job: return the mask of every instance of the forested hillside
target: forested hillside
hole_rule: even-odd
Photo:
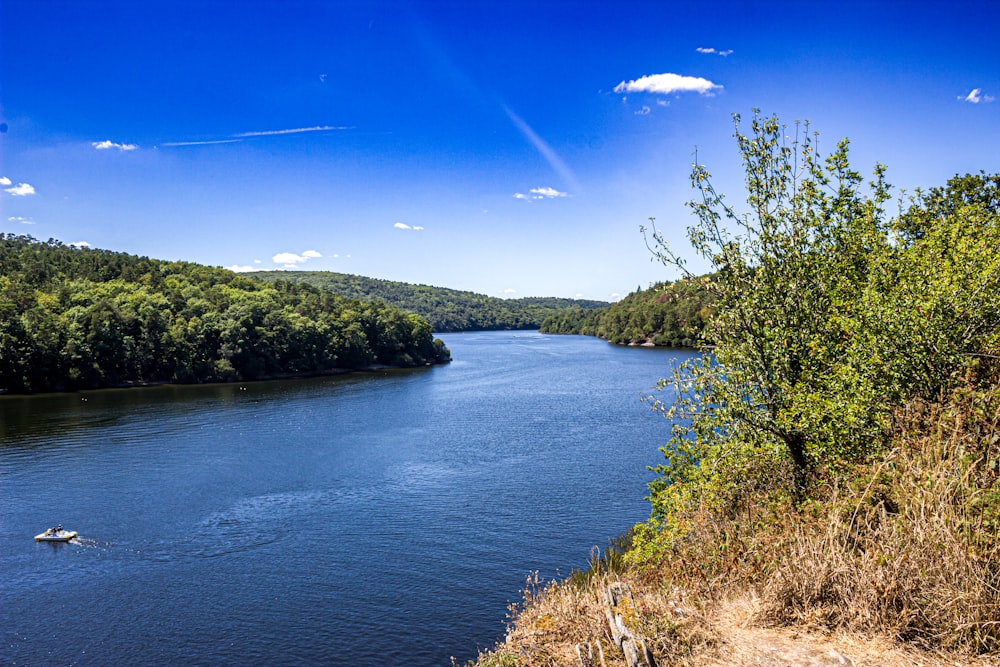
[[[365,303],[307,285],[255,281],[223,269],[182,262],[167,262],[110,251],[69,247],[57,241],[40,242],[28,236],[0,235],[0,393],[64,390],[149,382],[202,382],[246,380],[293,374],[325,373],[338,369],[357,369],[376,364],[410,366],[447,360],[449,355],[442,341],[433,339],[431,326],[422,318],[381,303]]]
[[[465,291],[385,280],[332,272],[312,271],[272,271],[247,274],[268,281],[280,280],[313,285],[346,297],[367,300],[381,300],[427,319],[435,331],[444,332],[475,330],[515,330],[539,328],[546,318],[567,309],[592,309],[608,305],[607,302],[556,298],[534,297],[515,299],[503,299]]]
[[[651,344],[659,346],[694,347],[705,342],[705,328],[711,316],[714,299],[710,290],[706,289],[709,278],[660,283],[628,295],[620,301],[604,308],[585,310],[581,309],[565,310],[546,318],[541,327],[542,333],[591,335],[606,339],[614,344]]]

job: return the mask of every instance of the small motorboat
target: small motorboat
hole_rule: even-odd
[[[75,531],[69,531],[64,529],[62,525],[57,526],[59,527],[46,529],[48,530],[34,537],[35,541],[56,542],[67,542],[74,538],[79,534]]]

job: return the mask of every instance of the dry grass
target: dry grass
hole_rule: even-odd
[[[804,624],[824,628],[874,632],[927,647],[969,654],[1000,653],[1000,540],[996,539],[1000,516],[1000,394],[993,392],[959,397],[947,406],[912,406],[902,420],[896,448],[872,470],[857,477],[868,482],[856,495],[844,487],[825,505],[830,511],[816,521],[799,520],[790,526],[791,539],[763,593],[765,604],[759,620],[779,624]]]
[[[605,615],[604,590],[611,581],[622,580],[613,573],[602,573],[582,581],[550,582],[544,586],[536,580],[529,579],[522,604],[512,608],[512,623],[504,641],[493,650],[480,656],[476,664],[482,667],[545,667],[580,664],[577,646],[589,644],[595,656],[599,656],[597,664],[613,667],[625,665],[624,656],[613,643]],[[646,638],[649,647],[660,661],[669,658],[666,664],[686,664],[685,660],[699,651],[718,642],[719,638],[700,615],[687,610],[663,589],[645,587],[632,580],[630,584],[635,593],[638,615],[634,622],[639,634]]]
[[[680,592],[645,586],[631,581],[640,613],[639,627],[660,666],[695,667],[788,667],[792,666],[829,667],[851,665],[858,667],[1000,667],[1000,660],[986,656],[977,657],[924,649],[894,641],[888,637],[850,632],[822,632],[801,627],[768,628],[760,626],[761,600],[743,597],[713,603],[698,612],[677,602]],[[590,642],[597,666],[620,667],[626,664],[621,653],[614,647],[606,625],[600,591],[607,579],[591,579],[584,588],[567,584],[551,584],[530,594],[516,614],[516,621],[505,640],[492,651],[481,654],[476,663],[479,667],[580,667],[576,646],[582,642]]]

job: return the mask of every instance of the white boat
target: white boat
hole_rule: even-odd
[[[71,531],[65,530],[61,525],[56,528],[50,528],[40,534],[35,536],[35,541],[56,542],[67,542],[74,538],[79,534],[75,531]]]

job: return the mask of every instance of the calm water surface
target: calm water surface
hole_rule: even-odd
[[[548,578],[585,566],[590,550],[647,516],[645,465],[657,463],[668,425],[639,400],[685,353],[618,348],[593,338],[494,332],[444,335],[456,361],[445,367],[331,378],[201,387],[167,387],[0,400],[0,663],[11,665],[448,665],[451,656],[468,660],[503,636],[505,610],[533,570]],[[33,542],[32,536],[57,523],[80,532],[81,539],[66,546]]]

